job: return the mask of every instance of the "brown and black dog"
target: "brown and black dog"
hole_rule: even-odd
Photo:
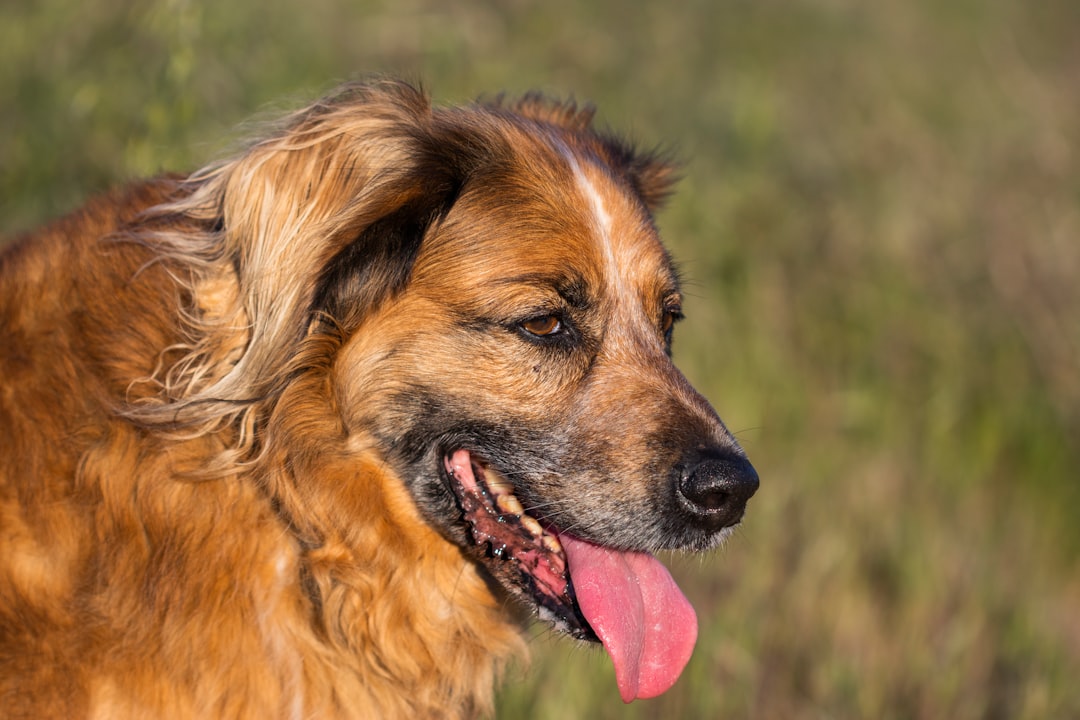
[[[740,520],[758,476],[715,413],[670,362],[671,327],[681,314],[678,280],[651,218],[673,182],[670,164],[591,127],[592,111],[534,96],[457,108],[432,108],[424,94],[400,82],[353,84],[300,112],[238,156],[188,176],[153,179],[105,197],[9,247],[0,258],[0,701],[5,717],[361,717],[456,717],[490,713],[493,684],[507,658],[520,651],[522,614],[509,611],[506,596],[573,637],[602,642],[612,658],[623,700],[660,694],[678,678],[696,640],[696,615],[652,551],[714,548]]]

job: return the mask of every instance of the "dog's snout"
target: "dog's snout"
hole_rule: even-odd
[[[746,457],[740,454],[699,454],[683,465],[677,485],[677,492],[684,505],[697,520],[713,531],[739,523],[747,502],[757,491],[759,484],[758,474]]]

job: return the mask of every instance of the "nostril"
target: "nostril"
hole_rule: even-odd
[[[747,502],[758,489],[759,479],[756,471],[747,459],[741,456],[706,457],[694,465],[684,469],[678,485],[679,494],[684,498],[691,511],[698,515],[710,517],[716,516],[726,524],[733,524],[741,518]]]
[[[705,488],[693,485],[684,489],[684,496],[700,508],[709,511],[720,509],[730,499],[731,495],[725,487],[716,486]]]

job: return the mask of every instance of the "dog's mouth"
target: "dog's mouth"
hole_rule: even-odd
[[[531,515],[514,493],[513,484],[481,458],[462,448],[445,455],[443,465],[462,512],[471,539],[496,577],[509,579],[508,589],[533,606],[539,616],[557,628],[580,639],[602,642],[612,660],[621,697],[624,701],[657,696],[672,686],[688,661],[697,638],[696,614],[664,566],[649,553],[620,550],[593,543],[562,531],[542,517]]]

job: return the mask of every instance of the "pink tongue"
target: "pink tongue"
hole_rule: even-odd
[[[559,539],[566,554],[578,603],[585,617],[612,659],[622,700],[627,703],[637,698],[654,697],[666,691],[674,684],[691,656],[697,637],[697,618],[694,610],[665,567],[649,553],[615,551],[566,535],[560,535]]]

